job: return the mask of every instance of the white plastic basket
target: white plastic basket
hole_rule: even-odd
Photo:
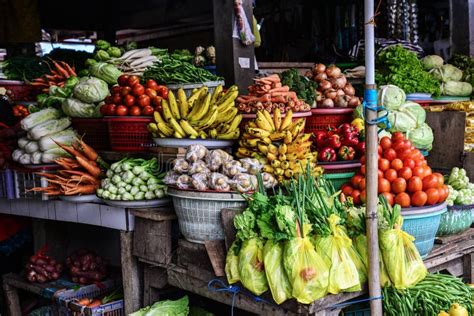
[[[220,192],[200,192],[179,190],[172,188],[168,188],[168,195],[172,197],[175,211],[178,218],[179,226],[181,232],[188,241],[199,243],[203,243],[207,240],[220,240],[224,239],[224,234],[221,222],[220,211],[225,208],[244,208],[247,204],[246,200],[238,193]]]
[[[50,200],[51,197],[41,192],[30,191],[33,187],[48,187],[48,182],[46,178],[40,175],[43,173],[55,173],[57,169],[57,166],[53,167],[38,167],[34,169],[30,169],[14,170],[15,193],[17,199],[33,199]]]

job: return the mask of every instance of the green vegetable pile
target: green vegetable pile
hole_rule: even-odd
[[[290,90],[296,92],[298,98],[303,99],[306,103],[310,105],[314,103],[316,97],[315,92],[317,85],[315,81],[311,80],[304,76],[301,76],[296,69],[290,69],[280,74],[281,80],[283,85],[289,86]]]
[[[129,314],[129,316],[189,316],[189,300],[187,296],[185,296],[180,299],[174,301],[172,300],[167,300],[159,301],[150,306],[145,307],[133,313]]]
[[[50,73],[50,69],[45,61],[39,57],[35,56],[23,56],[13,56],[8,58],[2,65],[2,70],[7,79],[12,80],[32,81],[34,79]]]
[[[470,183],[470,181],[466,173],[466,169],[454,167],[446,180],[449,190],[449,194],[447,200],[448,205],[474,205],[474,183]]]
[[[455,54],[451,60],[450,61],[451,64],[457,67],[463,71],[463,76],[462,81],[467,82],[469,82],[473,87],[474,85],[474,57],[459,54]]]
[[[429,274],[426,278],[414,286],[401,291],[391,287],[383,288],[383,305],[384,315],[391,316],[409,316],[413,315],[422,316],[431,316],[436,315],[443,310],[449,310],[453,303],[457,303],[467,309],[470,315],[472,315],[472,292],[470,288],[463,283],[461,279],[449,275],[437,274]]]
[[[143,75],[144,80],[152,79],[161,84],[195,83],[199,83],[209,81],[213,81],[222,80],[222,78],[217,76],[206,70],[195,66],[190,63],[175,59],[171,57],[170,58],[164,57],[160,61],[156,62],[151,66],[146,69]]]
[[[427,72],[423,68],[422,64],[415,53],[408,50],[399,45],[398,45],[387,48],[377,56],[376,65],[377,69],[376,74],[376,81],[378,85],[392,84],[397,86],[404,90],[407,93],[414,93],[418,92],[423,93],[429,93],[435,96],[440,95],[440,84]]]

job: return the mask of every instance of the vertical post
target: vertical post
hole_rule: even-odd
[[[120,231],[121,249],[121,259],[122,277],[124,294],[125,310],[125,314],[130,314],[138,310],[141,306],[141,301],[143,297],[142,293],[143,289],[142,275],[140,269],[137,258],[133,256],[132,252],[133,242],[133,232]]]
[[[377,118],[377,112],[366,108],[365,113],[366,121],[366,178],[367,188],[366,195],[367,199],[366,210],[367,243],[369,258],[369,294],[371,298],[380,297],[381,295],[379,265],[379,251],[377,215],[378,195],[378,177],[377,173],[378,169],[378,143],[377,126],[368,124],[367,123]],[[368,106],[376,107],[377,103],[377,98],[375,80],[375,67],[374,16],[374,0],[365,0],[364,18],[365,24],[365,64],[366,70],[365,101]],[[371,315],[382,315],[382,301],[379,299],[374,299],[370,301]]]
[[[238,86],[240,91],[246,91],[252,80],[255,75],[255,54],[253,45],[246,46],[241,43],[239,39],[233,38],[234,14],[234,0],[213,0],[214,36],[214,40],[216,51],[216,59],[217,73],[225,78],[227,86],[234,84]],[[252,4],[250,0],[243,0],[243,7],[250,24],[252,26]]]
[[[474,1],[470,0],[450,0],[450,36],[451,52],[463,54],[470,56],[474,55],[474,21],[472,18],[474,15]]]

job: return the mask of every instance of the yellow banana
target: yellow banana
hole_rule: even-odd
[[[240,134],[240,130],[238,129],[235,130],[224,134],[221,134],[217,135],[217,139],[221,139],[228,140],[238,139],[238,138]]]
[[[289,178],[293,177],[294,173],[293,170],[289,169],[286,169],[284,172],[285,177]]]
[[[163,99],[162,102],[162,108],[163,116],[165,119],[165,120],[169,122],[170,120],[170,119],[174,118],[169,106],[168,101],[165,99]]]
[[[258,127],[269,132],[271,132],[273,131],[272,127],[268,121],[266,119],[263,113],[259,111],[256,113],[256,117],[255,121]]]
[[[181,118],[180,111],[178,107],[174,93],[173,94],[172,90],[169,90],[168,96],[168,100],[171,112],[173,116],[176,120],[179,120]]]
[[[247,123],[247,127],[255,128],[259,128],[258,127],[254,121],[251,121]]]
[[[260,142],[257,145],[258,150],[263,154],[266,155],[268,152],[268,146]]]
[[[197,139],[197,136],[194,135],[190,135],[189,138],[192,139]]]
[[[291,109],[287,111],[285,116],[281,123],[280,130],[285,130],[291,125],[293,114],[292,110]]]
[[[186,133],[176,120],[173,118],[171,118],[169,122],[169,123],[173,129],[179,133],[180,134],[184,136],[182,137],[186,136]]]
[[[184,90],[181,88],[179,88],[177,92],[177,94],[179,110],[181,117],[182,118],[188,117],[187,116],[189,111],[189,107]]]
[[[161,116],[159,112],[156,111],[152,114],[154,115],[154,119],[156,123],[166,123],[164,119]]]
[[[296,141],[299,143],[301,143],[305,142],[309,140],[312,134],[310,133],[307,133],[299,135]]]
[[[235,85],[234,85],[230,87],[221,98],[218,98],[217,103],[219,105],[221,105],[227,102],[229,102],[229,100],[234,101],[237,97],[239,92],[238,91],[238,87]]]
[[[291,144],[293,139],[292,134],[290,131],[286,131],[286,134],[283,140],[284,143],[287,144]]]
[[[193,126],[195,126],[202,130],[208,129],[209,128],[213,125],[217,118],[218,113],[217,112],[214,108],[213,110],[209,111],[207,115],[201,119],[202,120],[192,122]]]
[[[158,128],[156,123],[149,123],[147,126],[148,131],[152,133],[156,133],[158,132]]]
[[[231,132],[238,129],[243,117],[242,114],[237,114],[231,122],[228,128],[228,129],[224,130],[227,132]]]
[[[212,95],[210,102],[211,106],[212,105],[217,102],[217,100],[220,94],[223,90],[223,86],[222,85],[218,85],[213,92]]]
[[[204,131],[200,131],[198,132],[201,139],[206,139],[207,137],[207,135]]]
[[[288,161],[295,161],[298,157],[297,158],[297,153],[290,153],[286,154],[286,157]]]
[[[207,93],[204,99],[200,105],[198,105],[199,107],[193,116],[194,107],[193,109],[188,117],[188,120],[192,122],[197,121],[201,119],[209,112],[210,106],[210,100],[211,96],[208,94]]]
[[[269,137],[265,137],[261,139],[262,142],[268,145],[269,145],[273,142],[272,141]]]
[[[260,128],[247,128],[247,132],[253,136],[254,137],[263,138],[268,137],[270,136],[270,132]]]
[[[272,173],[274,172],[274,170],[272,166],[270,165],[264,165],[262,169],[263,172]]]
[[[281,126],[282,120],[281,116],[281,112],[279,108],[275,108],[273,111],[273,118],[275,129],[275,130],[279,131]]]
[[[278,154],[278,149],[275,145],[271,144],[269,144],[268,147],[269,152],[275,155]]]
[[[271,163],[271,165],[274,169],[279,168],[280,168],[281,164],[281,162],[280,161],[275,159],[276,160],[272,160]]]
[[[198,132],[195,130],[187,120],[183,119],[184,120],[180,120],[179,123],[182,128],[187,135],[196,137],[199,136]]]
[[[284,170],[282,168],[278,167],[277,167],[275,168],[274,169],[274,174],[278,176],[280,176],[284,174]]]
[[[287,144],[284,144],[284,143],[280,145],[278,149],[279,154],[286,154],[288,149],[288,148]]]
[[[233,106],[236,98],[237,98],[238,94],[238,91],[233,91],[229,93],[226,93],[216,104],[218,107],[219,111],[223,111],[225,109],[230,106]]]
[[[296,138],[299,134],[304,128],[305,122],[305,118],[299,118],[290,126],[289,130],[291,131],[293,138]]]
[[[268,137],[273,141],[277,141],[281,140],[286,136],[286,132],[278,131],[280,132],[274,132]]]
[[[239,149],[238,147],[237,153],[244,156],[245,157],[250,157],[252,155],[252,151],[248,150],[250,149],[240,147]]]
[[[221,123],[226,123],[230,121],[237,115],[238,111],[238,109],[234,107],[232,107],[230,108],[224,112],[219,112],[218,110],[218,116],[216,120],[216,122]]]
[[[168,137],[173,135],[173,131],[174,131],[167,123],[159,122],[158,124],[157,122],[157,127],[160,132]]]
[[[245,142],[246,143],[248,147],[257,147],[259,140],[258,138],[254,138],[250,139],[246,139]]]
[[[287,169],[291,166],[290,165],[288,161],[282,161],[281,164],[281,168],[286,170]]]
[[[184,135],[183,135],[177,131],[175,129],[173,136],[175,137],[173,138],[176,138],[180,139],[184,137]]]
[[[266,156],[267,158],[270,162],[276,160],[276,155],[272,153],[268,152]]]
[[[188,102],[189,107],[191,108],[194,106],[194,102],[200,98],[201,94],[208,91],[208,87],[207,86],[203,86],[195,91],[193,89],[193,94],[189,97]]]
[[[272,130],[276,130],[276,127],[270,113],[268,111],[264,110],[262,111],[264,116],[269,123],[272,129]]]
[[[217,137],[218,133],[216,129],[211,129],[208,131],[208,135],[212,138],[215,139]]]
[[[278,157],[279,160],[282,161],[286,161],[287,159],[286,155],[284,154],[279,154]]]

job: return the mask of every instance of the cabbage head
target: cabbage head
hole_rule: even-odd
[[[89,70],[92,75],[98,78],[103,80],[109,84],[112,85],[117,84],[118,77],[123,73],[114,66],[114,65],[107,63],[102,62],[98,62],[90,66]]]
[[[433,132],[431,128],[428,124],[424,123],[419,127],[415,129],[410,130],[406,132],[406,136],[413,144],[416,148],[424,150],[431,150],[434,139],[434,137]]]
[[[94,103],[99,102],[104,100],[109,93],[107,82],[98,78],[92,77],[82,77],[79,82],[74,88],[74,97],[83,102],[88,103]]]
[[[453,96],[467,96],[471,95],[472,91],[472,86],[471,84],[467,82],[453,81],[447,81],[441,85],[441,93],[442,95]]]
[[[406,100],[406,95],[404,91],[398,87],[394,85],[385,85],[380,87],[378,94],[379,101],[379,105],[383,106],[388,110],[397,110]]]
[[[437,55],[428,55],[421,59],[421,62],[425,70],[429,70],[443,66],[444,62],[443,58]]]
[[[434,69],[430,72],[434,79],[435,79],[442,82],[455,81],[459,81],[461,80],[463,75],[462,71],[458,68],[452,65],[448,64],[447,64],[440,67]]]
[[[403,132],[407,132],[408,130],[413,129],[417,127],[417,120],[415,116],[414,116],[409,112],[395,111],[391,111],[388,116],[388,120],[390,124],[390,128],[389,131],[392,132],[399,131]]]
[[[426,113],[424,109],[417,103],[408,101],[400,106],[399,111],[403,112],[407,112],[409,113],[416,118],[416,121],[417,127],[422,125],[425,122],[426,118]]]
[[[69,98],[64,100],[62,104],[62,109],[65,114],[70,117],[88,118],[99,117],[101,112],[97,113],[97,106],[94,104],[86,103],[74,98]]]

